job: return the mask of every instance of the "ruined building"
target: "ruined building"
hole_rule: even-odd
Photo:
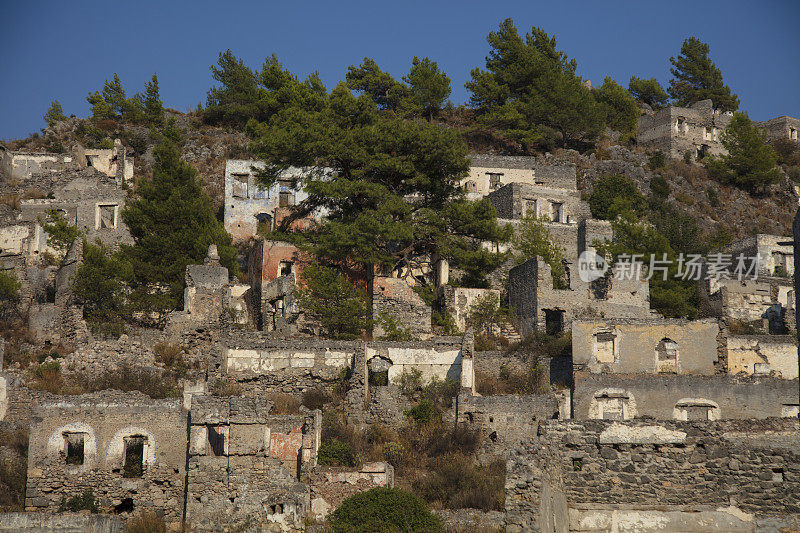
[[[732,117],[732,113],[714,110],[712,100],[704,100],[694,104],[687,108],[683,107],[668,106],[652,115],[642,115],[637,120],[637,144],[663,152],[667,157],[682,158],[687,152],[694,158],[700,158],[706,155],[720,155],[726,152],[720,141],[720,135],[726,128]]]
[[[288,213],[290,208],[308,197],[298,182],[311,171],[292,167],[282,172],[275,184],[266,189],[258,182],[257,171],[264,168],[263,162],[251,160],[227,160],[225,168],[225,192],[224,225],[235,241],[243,241],[255,236],[260,226],[271,231]]]

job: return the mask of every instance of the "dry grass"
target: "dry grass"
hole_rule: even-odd
[[[44,198],[48,195],[41,189],[33,187],[34,188],[29,188],[24,191],[23,195],[23,199],[40,199]]]
[[[0,431],[0,448],[4,448],[0,461],[0,512],[16,512],[24,510],[25,491],[27,468],[28,431],[24,429]]]
[[[163,519],[154,512],[145,510],[139,513],[126,521],[125,531],[128,533],[166,533],[167,529],[166,525]]]
[[[20,206],[21,198],[19,194],[12,193],[8,193],[0,196],[0,203],[8,206],[15,210],[19,210]]]
[[[299,400],[290,394],[280,393],[271,393],[267,395],[273,405],[270,412],[272,414],[299,414],[299,409],[301,404]]]
[[[230,396],[240,396],[242,393],[242,388],[240,384],[229,379],[217,379],[211,386],[211,391],[212,395],[221,397]]]

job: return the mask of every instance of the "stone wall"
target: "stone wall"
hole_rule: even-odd
[[[136,510],[141,506],[163,514],[167,522],[179,522],[182,517],[185,470],[187,416],[178,400],[152,400],[139,393],[110,392],[66,398],[41,403],[36,410],[31,424],[26,497],[26,511],[57,511],[63,499],[81,495],[86,490],[93,490],[101,511],[110,512],[116,509]]]
[[[601,374],[576,371],[574,375],[574,385],[572,397],[573,415],[574,419],[626,419],[649,417],[664,420],[695,418],[709,420],[732,419],[761,419],[771,417],[797,417],[798,381],[762,376],[751,377],[688,375]]]
[[[498,156],[487,154],[471,154],[472,165],[468,176],[460,182],[471,198],[487,196],[491,191],[510,183],[525,183],[553,188],[576,190],[576,165],[568,163],[552,164],[542,159],[526,156]]]
[[[800,119],[787,116],[780,116],[764,122],[757,122],[758,126],[764,130],[768,139],[784,139],[798,142],[800,134]]]
[[[580,193],[575,189],[559,189],[537,185],[513,182],[498,188],[487,196],[497,212],[498,217],[504,219],[521,219],[527,216],[534,217],[545,216],[554,223],[575,224],[580,219],[581,211]]]
[[[759,421],[691,422],[611,421],[555,422],[541,423],[538,437],[529,441],[508,459],[506,481],[506,532],[530,531],[609,530],[601,525],[612,521],[611,511],[625,513],[631,527],[637,531],[679,530],[688,532],[717,530],[754,531],[756,523],[796,524],[800,509],[796,495],[800,487],[800,433],[797,420],[771,420]],[[595,529],[590,528],[587,519],[591,510],[597,510]]]
[[[467,330],[467,323],[473,305],[479,300],[487,297],[494,298],[498,305],[500,304],[500,291],[492,289],[478,289],[472,288],[454,287],[450,285],[445,285],[440,288],[441,294],[442,307],[454,318],[457,328],[462,331]]]
[[[64,170],[76,168],[78,164],[71,154],[41,153],[2,150],[2,156],[0,160],[0,170],[6,182],[15,181],[24,181],[36,174],[53,174]]]
[[[713,110],[711,99],[695,103],[688,108],[669,106],[652,115],[641,115],[637,123],[637,143],[648,148],[662,151],[667,157],[682,158],[687,150],[694,159],[699,155],[721,155],[727,153],[720,140],[720,136],[732,117],[732,113]]]
[[[299,168],[291,167],[282,171],[277,181],[269,189],[261,186],[253,169],[264,169],[263,162],[251,160],[227,160],[225,167],[225,195],[224,226],[236,242],[245,241],[257,234],[259,223],[263,223],[269,230],[273,229],[276,218],[276,212],[283,204],[294,205],[305,199],[308,195],[300,188],[295,191],[294,185],[296,181],[306,175],[308,171]]]
[[[798,378],[798,353],[796,337],[787,335],[727,335],[727,350],[728,372],[732,374],[743,373],[749,375],[769,375],[790,380]]]
[[[268,400],[260,398],[220,397],[198,396],[192,399],[189,433],[189,449],[186,506],[187,519],[203,530],[215,529],[220,522],[241,527],[253,522],[276,524],[282,531],[302,531],[306,513],[310,511],[308,486],[300,482],[301,473],[314,467],[320,441],[321,415],[319,411],[305,415],[270,415],[271,405]]]
[[[61,513],[57,514],[45,513],[0,513],[0,532],[57,533],[122,533],[125,529],[123,520],[116,516],[97,514]]]
[[[735,267],[740,255],[746,258],[758,258],[758,276],[771,276],[776,275],[776,269],[783,272],[784,277],[792,276],[794,271],[792,237],[764,234],[757,234],[737,241],[724,248],[724,253],[733,255],[733,267]]]
[[[514,311],[517,328],[522,336],[526,336],[537,330],[553,333],[571,329],[572,321],[584,317],[619,317],[644,318],[654,316],[649,307],[649,284],[646,280],[620,279],[616,275],[589,283],[582,281],[576,271],[569,275],[569,289],[555,289],[550,268],[539,256],[511,269],[509,273],[509,302]]]
[[[709,375],[717,373],[719,325],[715,319],[707,319],[692,321],[680,319],[575,319],[572,325],[572,354],[574,367],[598,373],[642,373],[701,374]]]
[[[396,321],[399,327],[409,332],[416,339],[428,339],[431,334],[431,309],[404,279],[389,277],[374,277],[372,284],[372,312],[375,322],[373,333],[377,338],[386,334],[384,327],[379,320],[381,316],[390,317]]]
[[[394,487],[394,469],[390,464],[383,462],[363,463],[358,468],[344,467],[318,466],[310,472],[308,481],[311,488],[311,512],[317,520],[323,520],[329,512],[337,508],[343,500],[360,492],[377,487]]]
[[[778,333],[794,327],[795,309],[793,282],[791,278],[769,277],[760,277],[756,279],[719,279],[703,279],[698,281],[698,291],[701,300],[700,305],[701,311],[707,316],[713,316],[743,322],[763,321],[766,325],[765,330]]]

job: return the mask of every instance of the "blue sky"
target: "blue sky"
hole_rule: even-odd
[[[303,77],[315,69],[329,88],[344,76],[347,66],[360,63],[364,56],[374,57],[381,67],[399,78],[407,72],[413,56],[430,56],[453,80],[452,100],[458,104],[469,98],[463,86],[472,68],[482,65],[489,48],[484,37],[508,16],[522,32],[536,25],[557,36],[559,48],[578,61],[578,73],[598,86],[607,74],[626,86],[630,76],[655,77],[665,85],[669,82],[669,56],[678,54],[682,40],[693,34],[711,45],[711,55],[751,118],[761,120],[785,114],[800,117],[800,0],[621,1],[523,1],[403,2],[292,1],[228,2],[197,0],[190,2],[140,0],[135,2],[73,0],[48,2],[1,0],[0,9],[0,139],[20,138],[45,126],[41,117],[52,99],[59,99],[67,114],[87,116],[86,94],[102,88],[105,79],[118,72],[129,95],[140,90],[154,71],[158,73],[165,105],[182,111],[201,102],[212,83],[209,67],[227,47],[253,67],[259,67],[265,57],[275,52],[286,67]]]

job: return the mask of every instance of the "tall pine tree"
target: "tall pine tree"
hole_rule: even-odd
[[[420,59],[414,56],[409,74],[402,79],[410,86],[414,98],[430,121],[436,112],[440,110],[442,106],[451,93],[450,79],[445,72],[441,71],[436,63],[427,57]]]
[[[695,37],[691,37],[683,42],[680,55],[676,58],[671,56],[670,61],[673,66],[670,71],[674,77],[670,81],[668,90],[670,97],[674,99],[676,104],[680,106],[687,106],[702,100],[711,99],[715,108],[725,111],[736,111],[739,106],[739,99],[723,82],[721,71],[709,58],[710,46]]]
[[[144,105],[144,111],[147,121],[156,125],[162,124],[164,111],[160,95],[157,74],[154,73],[150,82],[147,82],[145,86]]]

